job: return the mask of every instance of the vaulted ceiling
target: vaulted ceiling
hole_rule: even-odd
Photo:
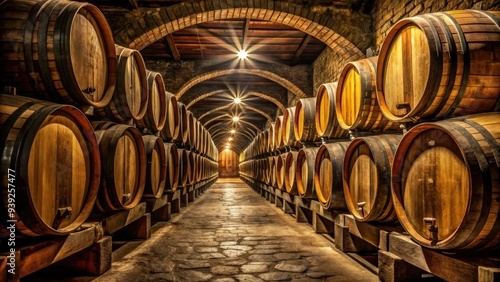
[[[346,21],[352,13],[367,14],[362,9],[369,9],[368,0],[348,1],[303,0],[296,3],[286,2],[287,7],[277,1],[263,0],[256,4],[267,8],[252,8],[253,2],[238,3],[231,1],[195,1],[185,2],[177,0],[94,0],[89,1],[100,8],[110,23],[117,43],[140,51],[146,61],[147,68],[162,73],[165,80],[167,91],[174,93],[209,131],[219,150],[224,149],[230,135],[230,128],[236,130],[231,143],[232,150],[239,154],[263,130],[289,105],[297,98],[313,95],[312,82],[312,64],[325,48],[332,48],[345,57],[360,57],[371,42],[371,38],[361,38],[342,27],[338,22]],[[247,59],[240,59],[237,54],[241,49],[249,53]],[[241,118],[237,123],[231,119],[236,114]],[[240,104],[233,103],[236,97],[242,98]],[[361,26],[366,23],[355,23]]]

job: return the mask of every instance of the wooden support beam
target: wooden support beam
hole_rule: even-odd
[[[242,48],[245,49],[246,49],[248,34],[249,33],[250,19],[248,18],[246,18],[244,24],[243,35],[242,44]]]
[[[133,8],[134,9],[138,9],[138,4],[136,0],[128,0],[130,4]]]
[[[312,37],[308,34],[302,41],[295,53],[291,62],[291,65],[295,65],[303,52],[308,44]]]
[[[175,61],[180,61],[180,54],[176,46],[173,36],[170,34],[168,34],[168,35],[164,37],[164,39],[166,43],[169,47],[171,51],[173,57]]]

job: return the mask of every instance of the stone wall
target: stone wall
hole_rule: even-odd
[[[337,81],[344,66],[347,62],[339,55],[331,49],[327,47],[318,57],[313,64],[313,88],[314,96],[316,96],[316,92],[320,85],[324,83],[333,82]]]

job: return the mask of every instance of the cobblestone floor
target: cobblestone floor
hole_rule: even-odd
[[[151,238],[136,245],[134,249],[113,264],[112,269],[95,280],[99,282],[128,281],[258,281],[378,281],[377,277],[341,252],[333,249],[331,243],[321,236],[314,233],[311,227],[303,223],[297,223],[293,217],[284,213],[267,201],[238,179],[225,180],[221,179],[179,214],[174,214],[172,221],[156,226]]]

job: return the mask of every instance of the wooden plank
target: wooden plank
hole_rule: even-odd
[[[295,65],[298,61],[303,52],[307,46],[312,37],[310,36],[312,35],[307,34],[302,41],[296,51],[291,62],[291,65]]]
[[[422,270],[404,261],[404,260],[393,254],[385,251],[380,250],[378,254],[378,266],[379,270],[378,274],[381,281],[405,282],[408,281],[421,281]]]
[[[20,257],[18,261],[16,261],[16,267],[19,272],[19,277],[24,277],[80,251],[90,246],[102,237],[101,224],[97,224],[91,227],[78,232],[71,233],[65,236],[44,241],[40,243],[28,246],[17,248],[20,253]]]
[[[112,259],[112,241],[111,236],[105,236],[99,240],[89,247],[63,260],[55,266],[61,267],[65,269],[70,269],[75,272],[84,272],[89,273],[93,275],[100,275],[111,269]]]
[[[343,226],[347,227],[350,233],[360,238],[378,248],[381,244],[380,239],[381,241],[380,234],[380,229],[370,224],[363,222],[356,221],[352,215],[346,214],[347,215],[342,215],[344,222]]]
[[[396,233],[389,234],[389,252],[399,257],[409,263],[421,269],[446,280],[453,281],[465,280],[470,281],[478,281],[478,265],[497,268],[500,267],[498,259],[477,258],[478,259],[447,255],[423,247],[412,241],[410,237]]]
[[[154,221],[167,221],[171,220],[172,215],[171,202],[167,203],[167,204],[151,213],[152,219]]]
[[[126,238],[135,239],[143,239],[145,240],[151,237],[151,215],[150,213],[146,213],[138,219],[133,222],[127,226],[126,226],[120,231],[121,235],[125,236]]]
[[[247,45],[249,31],[250,23],[250,19],[248,18],[246,18],[244,24],[243,32],[243,36],[241,45],[244,51],[246,49]]]
[[[146,213],[146,203],[142,202],[135,207],[129,210],[120,211],[102,220],[102,224],[105,234],[112,234],[135,221],[141,217]]]
[[[172,34],[168,34],[168,35],[164,37],[164,39],[166,43],[169,47],[173,57],[175,61],[180,61],[180,54],[173,37]]]
[[[319,202],[315,200],[311,200],[311,202],[310,209],[326,219],[327,219],[333,223],[336,223],[341,224],[341,218],[339,213],[337,212],[325,209],[324,208]]]
[[[169,203],[169,195],[165,194],[160,197],[161,198],[155,199],[145,199],[146,207],[146,212],[151,212],[155,211]]]
[[[319,234],[327,233],[330,234],[334,233],[334,222],[328,219],[323,217],[320,215],[315,211],[313,211],[312,226],[314,231]]]

